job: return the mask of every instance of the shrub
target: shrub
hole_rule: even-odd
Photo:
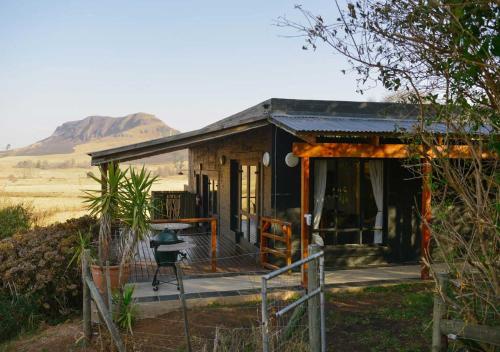
[[[34,330],[38,325],[41,319],[39,309],[34,301],[29,296],[17,295],[12,296],[4,294],[0,294],[0,343],[8,340],[16,336],[21,333]]]
[[[133,297],[135,286],[129,285],[124,288],[123,292],[118,291],[113,294],[113,300],[116,306],[114,313],[114,319],[122,329],[127,330],[133,335],[132,326],[136,320],[137,310],[135,301]]]
[[[9,237],[18,232],[21,232],[29,230],[33,224],[35,218],[34,216],[32,207],[28,205],[24,204],[17,204],[15,205],[10,205],[0,209],[0,239],[4,238]]]
[[[78,244],[78,232],[90,231],[95,239],[97,235],[97,224],[95,218],[86,216],[45,227],[38,227],[26,233],[18,233],[9,238],[0,241],[0,293],[7,295],[13,292],[30,298],[44,316],[50,319],[55,318],[69,314],[72,309],[81,307],[81,276],[78,262],[68,266]]]

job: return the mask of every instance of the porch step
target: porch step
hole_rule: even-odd
[[[351,267],[371,265],[380,265],[389,263],[388,259],[390,252],[388,247],[373,245],[328,245],[324,247],[325,257],[325,265],[328,267],[334,267],[338,268],[345,267]]]

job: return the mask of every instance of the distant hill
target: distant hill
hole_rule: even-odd
[[[81,120],[66,122],[56,128],[53,134],[49,137],[25,147],[14,149],[4,154],[20,156],[37,156],[55,154],[62,154],[83,153],[120,146],[147,140],[169,136],[179,133],[179,131],[168,126],[162,121],[153,115],[144,113],[135,113],[124,117],[90,116]]]

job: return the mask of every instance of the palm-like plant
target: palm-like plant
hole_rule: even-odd
[[[142,240],[149,229],[150,215],[152,208],[152,201],[150,195],[151,188],[158,176],[153,176],[143,167],[139,172],[130,167],[124,171],[120,170],[116,164],[110,163],[107,169],[101,168],[102,179],[92,174],[88,174],[106,190],[86,190],[84,198],[92,215],[100,217],[99,245],[98,250],[99,265],[103,267],[104,263],[109,260],[113,264],[120,264],[120,283],[122,274],[122,268],[127,265],[132,257],[138,242]],[[119,221],[123,228],[118,242],[112,243],[111,228],[113,221]]]
[[[101,268],[107,260],[115,260],[118,258],[110,258],[110,251],[112,224],[113,220],[118,218],[121,211],[121,205],[123,202],[123,186],[125,182],[126,172],[119,169],[119,167],[113,163],[108,163],[107,168],[101,165],[100,169],[101,173],[101,179],[90,172],[89,176],[101,185],[101,190],[90,190],[84,191],[84,200],[92,216],[98,216],[100,220],[98,251],[98,258]]]
[[[91,245],[92,237],[92,233],[90,228],[87,232],[78,231],[78,235],[77,244],[74,248],[73,256],[72,257],[68,263],[67,268],[68,269],[74,264],[76,264],[81,263],[81,259],[85,250],[90,249]],[[82,268],[79,265],[78,268]]]
[[[132,326],[136,318],[136,311],[137,313],[136,304],[133,295],[135,287],[133,286],[125,286],[124,290],[122,291],[115,292],[113,296],[113,300],[116,306],[114,313],[114,319],[122,329],[128,329],[133,335]]]
[[[123,247],[121,259],[121,267],[125,266],[132,259],[136,247],[139,241],[143,240],[145,235],[148,231],[150,226],[150,215],[153,208],[152,200],[150,194],[151,188],[158,176],[153,176],[143,167],[139,172],[129,167],[129,174],[126,176],[122,185],[122,190],[120,200],[120,221],[125,225],[126,233],[124,237]]]

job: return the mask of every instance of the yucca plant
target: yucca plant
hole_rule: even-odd
[[[99,245],[98,250],[99,265],[103,268],[105,263],[109,261],[111,265],[119,265],[118,282],[122,282],[122,273],[132,258],[138,243],[142,240],[149,229],[150,214],[153,207],[150,195],[151,188],[157,177],[152,175],[143,167],[138,171],[130,167],[123,171],[111,162],[107,168],[107,173],[101,168],[102,179],[92,174],[88,175],[103,187],[107,191],[95,190],[85,191],[84,199],[92,215],[100,217]],[[112,242],[111,226],[114,221],[119,221],[121,229],[119,238]]]
[[[135,321],[136,317],[136,304],[133,295],[135,288],[136,287],[132,285],[128,285],[122,290],[116,292],[113,296],[113,301],[115,306],[114,315],[114,320],[120,328],[129,330],[132,335],[133,333],[132,327]]]
[[[151,188],[158,176],[153,176],[143,166],[141,170],[137,171],[130,167],[122,185],[122,194],[120,198],[120,219],[126,230],[123,238],[123,247],[120,267],[126,266],[133,257],[136,248],[139,241],[143,240],[150,227],[151,213],[153,209],[153,204],[150,194]]]
[[[78,230],[78,241],[77,245],[73,248],[73,255],[69,262],[68,261],[67,269],[68,269],[74,264],[76,264],[81,263],[81,259],[84,252],[86,250],[91,248],[92,234],[91,230],[89,229],[88,231],[84,232]],[[81,268],[80,265],[79,268]]]
[[[96,176],[91,172],[88,176],[101,185],[102,188],[106,188],[104,193],[102,190],[90,190],[84,191],[84,201],[90,211],[90,215],[99,217],[100,221],[98,248],[98,258],[101,268],[106,261],[118,262],[118,257],[110,257],[112,253],[110,252],[112,224],[113,220],[118,219],[120,214],[123,202],[123,186],[125,182],[126,172],[119,169],[119,167],[113,163],[108,163],[107,170],[102,166],[100,167],[101,177]]]

